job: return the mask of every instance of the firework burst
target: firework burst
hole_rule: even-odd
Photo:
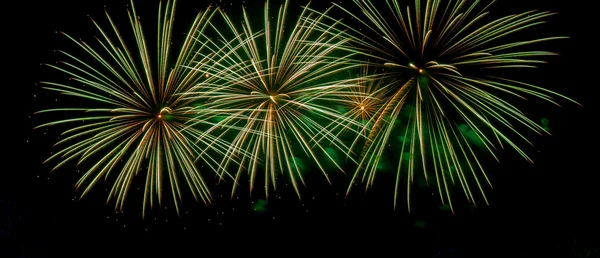
[[[219,166],[226,168],[235,159],[240,165],[233,174],[224,169],[220,174],[234,180],[233,196],[242,176],[246,171],[250,176],[250,192],[259,173],[264,173],[264,185],[267,197],[271,185],[275,188],[277,175],[281,173],[290,179],[300,198],[299,183],[303,184],[301,156],[313,160],[327,178],[323,157],[335,167],[342,169],[335,157],[335,151],[347,151],[345,144],[324,126],[330,123],[352,122],[334,109],[324,98],[334,99],[339,90],[347,87],[351,84],[348,79],[336,79],[336,75],[342,71],[356,67],[348,53],[338,54],[340,47],[349,40],[340,33],[319,33],[325,29],[319,22],[321,16],[317,16],[303,8],[297,19],[293,21],[288,13],[288,0],[275,13],[271,13],[269,1],[264,4],[264,25],[262,29],[252,26],[251,17],[244,7],[242,27],[238,27],[226,12],[220,12],[224,22],[230,28],[226,30],[215,28],[221,47],[215,46],[213,65],[202,70],[209,79],[198,84],[194,90],[198,94],[190,94],[190,98],[206,98],[207,102],[198,113],[198,119],[205,121],[217,118],[218,123],[206,130],[220,137],[231,137],[232,146]]]
[[[511,38],[517,32],[541,24],[554,13],[530,11],[484,22],[490,5],[482,5],[480,1],[462,1],[416,0],[414,6],[405,8],[396,0],[388,0],[380,7],[367,0],[353,0],[360,12],[355,12],[333,3],[361,25],[364,30],[346,26],[354,44],[350,49],[378,61],[370,65],[378,65],[385,70],[380,76],[388,81],[387,86],[390,90],[383,107],[379,109],[366,141],[359,163],[359,168],[354,176],[348,192],[356,180],[366,181],[369,188],[373,183],[378,165],[386,148],[392,145],[400,149],[394,201],[396,205],[401,175],[405,175],[407,186],[407,199],[410,210],[410,187],[420,166],[426,180],[433,178],[438,188],[441,201],[452,206],[450,186],[459,184],[470,201],[475,202],[475,194],[472,185],[476,186],[486,202],[483,183],[490,183],[478,159],[475,146],[480,147],[495,157],[494,151],[507,146],[515,150],[526,160],[532,161],[517,144],[515,136],[529,143],[525,136],[518,131],[517,124],[541,134],[546,133],[544,129],[528,118],[515,106],[502,98],[506,95],[525,99],[525,95],[534,96],[556,104],[554,97],[568,98],[543,88],[494,74],[494,70],[522,68],[532,68],[542,63],[541,57],[555,55],[551,52],[528,50],[533,44],[565,37],[551,37],[527,40]]]
[[[346,154],[349,157],[356,156],[354,150],[358,148],[362,139],[367,137],[377,117],[376,115],[381,111],[390,93],[390,87],[386,87],[385,81],[380,75],[373,76],[373,68],[369,66],[368,62],[361,67],[357,74],[349,74],[355,84],[342,89],[333,96],[325,96],[324,100],[334,103],[340,103],[339,109],[344,115],[339,121],[330,124],[330,129],[327,131],[336,132],[337,137],[342,137],[348,134],[352,138],[352,142]],[[355,122],[349,124],[348,119]],[[323,137],[328,137],[324,134]]]
[[[167,183],[179,213],[178,203],[182,196],[182,185],[187,185],[196,199],[207,203],[211,201],[210,192],[194,162],[200,151],[189,138],[190,134],[203,134],[193,129],[183,130],[193,101],[183,99],[183,93],[204,78],[198,71],[184,68],[202,47],[192,36],[202,33],[214,12],[211,8],[198,14],[185,37],[184,43],[174,60],[171,56],[174,50],[171,44],[175,7],[175,1],[160,5],[156,39],[156,58],[151,56],[146,37],[132,1],[128,12],[134,46],[130,47],[107,12],[110,29],[105,31],[96,21],[92,20],[101,35],[97,40],[97,48],[64,34],[87,54],[86,59],[61,51],[68,60],[56,65],[49,66],[70,76],[71,84],[43,82],[44,88],[80,99],[87,107],[50,109],[39,112],[69,112],[72,118],[46,123],[38,127],[53,126],[63,124],[71,127],[62,134],[64,138],[57,143],[62,149],[51,156],[47,161],[61,159],[55,169],[70,161],[78,160],[78,164],[89,161],[91,166],[76,184],[77,189],[84,188],[82,196],[87,194],[98,181],[107,179],[114,171],[118,171],[108,199],[116,198],[116,209],[122,209],[134,177],[141,173],[146,176],[143,206],[145,214],[148,203],[151,209],[156,199],[161,203],[163,190]],[[206,136],[206,143],[216,150],[221,146],[229,146],[221,140]],[[206,156],[206,164],[219,165]]]

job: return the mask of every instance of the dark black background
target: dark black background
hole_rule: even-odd
[[[248,255],[289,255],[308,250],[315,256],[326,250],[337,255],[360,253],[376,256],[405,254],[409,257],[587,257],[599,257],[598,220],[597,153],[595,102],[596,75],[590,63],[596,53],[584,36],[590,33],[586,8],[567,1],[502,1],[493,8],[491,16],[497,17],[534,8],[559,12],[544,28],[546,35],[567,35],[572,38],[550,45],[562,56],[550,58],[548,64],[532,73],[527,81],[550,88],[575,99],[585,106],[581,107],[567,103],[561,108],[536,102],[525,102],[524,110],[533,118],[549,117],[553,136],[534,137],[535,148],[529,150],[536,164],[528,164],[512,152],[500,153],[501,164],[487,164],[495,188],[489,192],[491,204],[471,208],[459,204],[455,215],[439,209],[439,199],[426,191],[420,194],[410,215],[403,205],[393,210],[391,190],[384,181],[366,194],[359,189],[344,199],[347,178],[341,177],[331,186],[324,184],[316,174],[303,193],[303,202],[299,201],[293,192],[283,189],[271,198],[264,213],[256,213],[252,207],[261,196],[249,198],[244,190],[230,202],[228,187],[215,186],[216,204],[207,207],[188,199],[179,218],[170,205],[153,211],[142,221],[137,199],[131,198],[124,213],[115,213],[111,203],[105,205],[106,192],[100,188],[88,198],[79,201],[73,187],[78,176],[73,165],[49,174],[50,165],[41,165],[60,131],[31,130],[45,120],[32,113],[51,104],[54,98],[34,84],[39,81],[57,78],[51,70],[39,65],[61,60],[54,50],[76,47],[54,31],[62,31],[90,40],[96,33],[86,14],[104,23],[103,11],[105,7],[120,24],[127,27],[125,8],[129,1],[100,0],[96,1],[60,1],[20,2],[18,6],[6,6],[3,38],[4,74],[2,82],[5,104],[2,124],[4,140],[0,206],[3,211],[0,237],[1,257],[118,257],[129,254],[173,257],[180,254],[192,257],[241,254]],[[210,1],[181,0],[178,5],[176,26],[184,30],[196,11],[208,5]],[[155,18],[157,1],[136,1],[141,14]],[[240,2],[223,0],[220,4],[230,8],[239,6]],[[329,3],[319,2],[312,5],[321,9]],[[262,6],[262,1],[245,1],[255,6]]]

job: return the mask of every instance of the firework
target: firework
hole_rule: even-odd
[[[369,66],[368,62],[362,66],[357,74],[350,73],[349,76],[355,84],[342,89],[333,96],[326,96],[324,99],[333,103],[340,103],[339,109],[343,113],[343,117],[339,122],[331,123],[329,131],[336,132],[336,136],[341,137],[348,135],[352,142],[348,148],[347,157],[351,157],[357,154],[353,151],[359,147],[360,140],[367,137],[377,117],[376,115],[381,111],[389,95],[390,87],[386,87],[385,79],[378,75],[373,75],[373,68]],[[348,124],[348,119],[356,122]],[[325,134],[321,136],[327,137]]]
[[[251,16],[243,9],[243,22],[239,28],[226,12],[219,11],[228,29],[215,28],[215,34],[220,46],[214,46],[214,63],[200,70],[209,78],[198,84],[193,91],[198,94],[189,94],[190,98],[206,98],[206,104],[199,109],[198,118],[203,121],[216,120],[216,124],[205,130],[221,138],[231,137],[232,144],[220,165],[226,169],[234,159],[240,165],[232,172],[222,169],[221,176],[234,180],[233,196],[244,172],[249,174],[250,192],[254,187],[254,183],[260,172],[264,174],[264,185],[267,197],[271,185],[275,188],[277,176],[280,172],[289,179],[300,198],[299,183],[304,184],[302,173],[302,157],[310,159],[327,178],[325,159],[337,169],[342,169],[336,158],[337,151],[347,151],[345,144],[324,126],[333,123],[356,123],[345,117],[332,107],[333,102],[324,99],[334,100],[340,89],[352,86],[348,79],[339,79],[339,72],[357,67],[348,53],[338,53],[341,46],[349,40],[340,33],[319,33],[336,24],[323,25],[317,21],[321,18],[303,8],[296,21],[288,13],[288,1],[281,5],[276,13],[271,13],[268,0],[264,6],[264,28],[256,28],[251,21]]]
[[[70,118],[46,123],[38,127],[54,126],[61,124],[70,128],[60,135],[64,138],[56,144],[63,147],[46,161],[61,159],[55,169],[70,161],[78,160],[78,164],[87,162],[90,166],[75,186],[83,189],[82,196],[87,194],[99,181],[108,179],[111,173],[117,173],[107,201],[116,198],[116,209],[122,209],[134,177],[141,173],[146,176],[143,206],[145,212],[148,205],[152,208],[156,199],[161,203],[163,190],[167,183],[179,213],[178,201],[182,198],[182,186],[187,185],[196,199],[207,203],[211,202],[211,195],[201,174],[193,163],[201,151],[194,142],[189,139],[190,135],[203,134],[194,129],[183,130],[193,102],[184,99],[182,94],[204,77],[196,70],[184,68],[202,47],[192,36],[203,32],[215,11],[210,8],[198,14],[185,37],[185,41],[177,54],[171,44],[175,7],[175,1],[160,5],[156,39],[156,56],[152,58],[140,19],[137,15],[132,1],[128,12],[133,46],[126,44],[126,39],[107,13],[110,29],[104,30],[96,21],[92,20],[101,35],[95,48],[66,34],[68,38],[74,42],[88,55],[84,58],[61,51],[68,60],[49,66],[70,76],[71,84],[43,82],[44,88],[80,99],[83,107],[72,107],[44,110],[39,112],[70,112]],[[207,135],[205,144],[215,151],[229,144]],[[206,156],[204,162],[215,169],[218,164]],[[178,55],[172,59],[172,54]]]
[[[439,190],[439,195],[443,203],[452,206],[449,187],[459,183],[468,199],[474,203],[476,191],[472,189],[474,184],[487,202],[483,188],[484,182],[491,185],[477,156],[477,147],[481,147],[496,158],[493,151],[507,146],[515,150],[525,159],[531,161],[517,143],[517,138],[529,142],[516,126],[520,125],[540,134],[545,133],[544,129],[528,118],[515,106],[502,98],[511,95],[525,99],[525,95],[535,96],[556,104],[554,97],[568,98],[540,87],[507,78],[502,73],[494,74],[502,69],[532,68],[543,62],[540,57],[556,55],[552,52],[528,50],[533,44],[563,38],[559,37],[528,39],[513,38],[519,31],[539,25],[554,13],[531,11],[504,17],[488,22],[483,21],[488,12],[489,5],[482,6],[480,1],[456,1],[416,0],[414,6],[405,8],[396,0],[389,0],[376,7],[371,1],[354,0],[355,5],[360,11],[356,12],[333,3],[362,26],[356,27],[346,26],[354,45],[349,49],[375,60],[371,65],[378,65],[386,71],[377,74],[388,79],[387,87],[391,90],[382,107],[378,110],[359,160],[359,168],[354,175],[348,191],[360,179],[367,182],[367,188],[372,186],[380,162],[386,148],[394,145],[393,149],[400,151],[397,169],[396,188],[394,202],[396,206],[401,175],[405,176],[407,184],[407,202],[410,210],[410,187],[420,166],[426,180],[433,177]]]

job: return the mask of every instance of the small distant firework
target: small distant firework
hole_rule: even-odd
[[[361,139],[367,137],[374,123],[385,104],[389,95],[391,89],[387,85],[385,80],[379,75],[373,76],[373,69],[368,64],[361,67],[358,74],[351,73],[349,77],[354,79],[355,85],[350,85],[332,96],[325,97],[325,101],[332,101],[332,103],[341,102],[340,108],[344,116],[338,122],[329,124],[332,128],[328,131],[336,132],[336,135],[341,136],[349,134],[353,140],[346,154],[349,158],[355,155],[354,149],[360,149],[359,143]],[[355,122],[351,123],[347,122],[348,119]]]

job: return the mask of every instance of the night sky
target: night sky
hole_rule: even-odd
[[[214,204],[208,207],[188,197],[184,200],[180,217],[168,202],[160,209],[154,208],[144,220],[141,216],[141,195],[136,185],[123,213],[114,212],[114,202],[106,203],[108,184],[99,186],[81,201],[73,186],[81,174],[74,164],[69,164],[49,175],[52,164],[41,164],[50,154],[60,132],[51,128],[32,130],[36,126],[50,119],[32,113],[70,99],[41,89],[35,82],[43,80],[65,81],[67,77],[39,64],[57,62],[62,58],[53,50],[78,48],[55,31],[63,31],[90,41],[97,32],[86,16],[90,15],[106,25],[103,10],[107,10],[120,26],[127,27],[126,10],[127,0],[95,0],[91,1],[58,1],[22,2],[23,6],[6,8],[10,20],[3,38],[15,46],[3,48],[10,60],[5,60],[5,83],[7,104],[3,124],[5,140],[0,194],[0,237],[0,257],[108,257],[155,255],[164,252],[164,257],[214,257],[218,255],[285,256],[308,251],[314,256],[324,251],[336,255],[363,253],[374,256],[417,257],[587,257],[600,257],[598,191],[596,175],[598,171],[596,129],[595,101],[591,99],[597,87],[594,68],[586,65],[590,57],[584,36],[586,16],[567,1],[504,1],[493,7],[490,16],[495,18],[532,9],[548,10],[558,12],[543,29],[542,34],[552,36],[568,35],[570,39],[547,44],[547,50],[559,52],[561,56],[546,58],[549,63],[534,71],[514,74],[521,79],[557,91],[582,103],[582,107],[563,101],[562,108],[534,100],[517,104],[535,121],[547,118],[552,136],[531,136],[535,147],[526,148],[536,164],[529,164],[512,151],[499,151],[500,163],[484,164],[495,189],[487,191],[491,205],[471,206],[457,193],[455,215],[442,207],[435,188],[417,189],[411,214],[402,204],[393,209],[393,184],[383,176],[368,193],[357,187],[346,199],[345,192],[350,177],[335,174],[332,187],[316,172],[307,174],[307,187],[302,190],[303,200],[299,200],[291,187],[279,187],[266,203],[262,195],[249,196],[246,188],[239,189],[237,196],[230,200],[230,184],[212,185]],[[208,0],[179,0],[174,31],[185,30],[197,11],[209,4]],[[155,17],[158,0],[140,1],[135,3],[141,16]],[[260,8],[264,1],[223,1],[214,1],[226,9],[237,8],[242,4]],[[311,4],[321,11],[328,6],[329,0]]]

